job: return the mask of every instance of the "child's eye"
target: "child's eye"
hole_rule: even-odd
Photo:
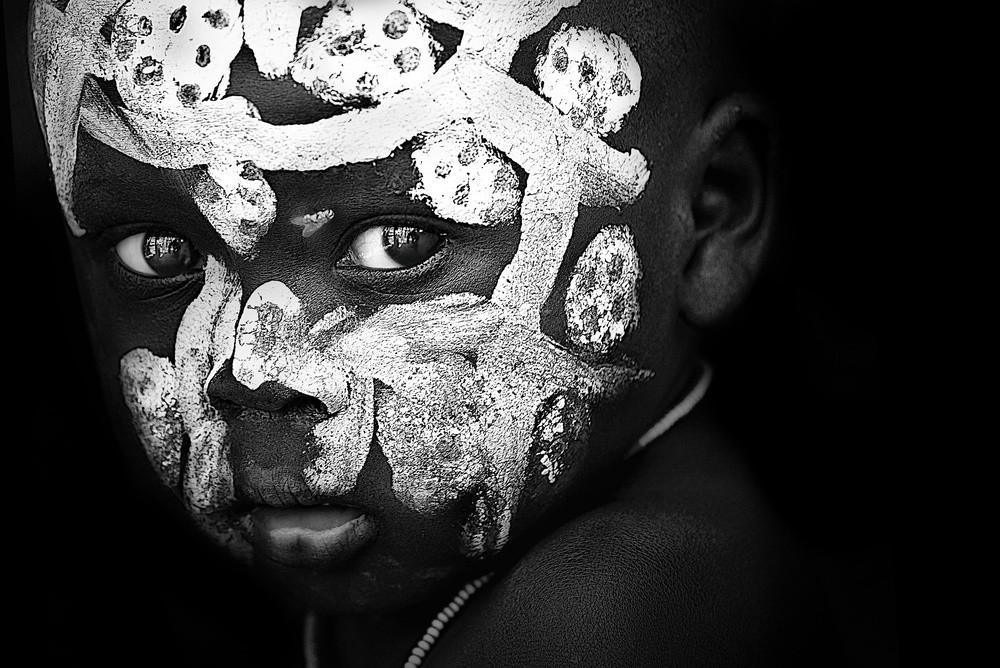
[[[349,267],[354,266],[379,270],[396,270],[412,267],[427,260],[440,250],[445,241],[444,234],[414,226],[400,225],[378,225],[366,229],[354,238],[339,265]]]
[[[204,257],[189,240],[170,233],[162,232],[143,232],[129,236],[117,243],[114,250],[118,258],[124,266],[133,272],[142,276],[166,278],[192,273],[203,269],[205,262]]]

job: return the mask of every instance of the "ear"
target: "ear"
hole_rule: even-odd
[[[680,299],[683,314],[693,325],[702,327],[718,323],[738,306],[758,275],[771,233],[774,218],[775,154],[775,128],[768,108],[752,95],[733,95],[722,99],[712,106],[693,136],[691,160],[693,178],[687,203],[693,226],[690,248],[683,272]]]

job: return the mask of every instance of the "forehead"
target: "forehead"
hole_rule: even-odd
[[[506,75],[521,40],[543,28],[575,0],[475,3],[454,1],[335,3],[244,1],[241,16],[239,3],[220,0],[176,4],[157,0],[96,1],[35,4],[35,58],[36,85],[60,197],[73,226],[71,185],[78,127],[122,153],[158,168],[184,169],[203,164],[232,172],[245,162],[263,170],[313,171],[386,158],[409,139],[440,130],[459,119],[471,120],[482,137],[531,175],[569,169],[582,175],[582,202],[602,204],[633,200],[642,189],[648,172],[642,155],[612,150],[601,138],[616,122],[593,112],[565,83],[568,53],[576,78],[588,79],[587,95],[637,96],[642,77],[626,46],[617,36],[563,34],[557,55],[549,57],[548,93],[532,91]],[[591,42],[590,60],[577,47]]]

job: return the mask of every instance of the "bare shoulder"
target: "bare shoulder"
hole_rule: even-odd
[[[569,522],[533,548],[469,610],[469,615],[439,651],[433,665],[532,666],[717,666],[782,665],[808,658],[809,665],[822,665],[831,648],[822,646],[824,619],[819,584],[807,555],[783,529],[743,464],[722,435],[694,416],[647,453],[610,502]]]

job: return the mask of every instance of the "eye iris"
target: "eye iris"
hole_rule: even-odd
[[[391,259],[405,267],[416,265],[426,260],[437,251],[442,239],[440,235],[414,227],[402,226],[386,226],[383,231],[382,240],[384,250]]]
[[[202,259],[200,254],[190,241],[183,238],[167,234],[147,234],[143,243],[143,256],[150,268],[162,277],[168,277],[175,276],[190,272],[200,267]]]

